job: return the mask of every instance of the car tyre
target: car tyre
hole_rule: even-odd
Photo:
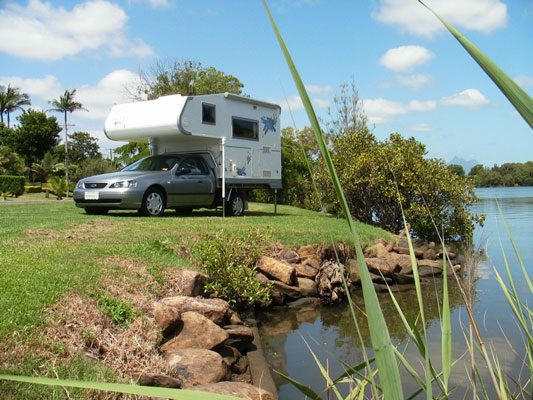
[[[105,208],[104,208],[89,207],[85,208],[85,213],[89,215],[106,215],[109,211],[109,209]]]
[[[245,199],[243,195],[236,191],[231,194],[229,201],[226,204],[226,215],[231,216],[240,216],[244,215],[245,209]]]
[[[147,190],[143,198],[142,205],[141,209],[139,210],[142,215],[152,217],[159,217],[163,215],[165,210],[166,202],[165,196],[162,191],[156,188],[152,188]]]

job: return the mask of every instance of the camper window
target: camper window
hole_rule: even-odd
[[[216,107],[214,104],[202,103],[202,123],[207,124],[216,124]]]
[[[258,121],[246,119],[235,117],[232,118],[233,137],[258,140]]]

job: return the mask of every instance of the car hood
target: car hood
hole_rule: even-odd
[[[167,172],[159,171],[118,171],[120,172],[109,173],[98,175],[92,176],[82,179],[84,181],[97,181],[97,180],[106,182],[113,181],[128,180],[135,179],[139,179],[144,177],[153,176],[159,174],[163,174]]]

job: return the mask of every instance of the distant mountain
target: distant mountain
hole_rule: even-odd
[[[480,163],[476,160],[466,160],[458,157],[454,157],[451,161],[448,162],[448,165],[452,164],[456,164],[461,165],[464,169],[466,174],[468,174],[472,167]]]

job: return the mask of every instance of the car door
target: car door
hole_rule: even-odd
[[[185,157],[181,162],[180,162],[172,179],[168,189],[169,207],[179,207],[188,206],[195,207],[211,205],[215,190],[214,185],[214,181],[204,160],[198,156]]]

